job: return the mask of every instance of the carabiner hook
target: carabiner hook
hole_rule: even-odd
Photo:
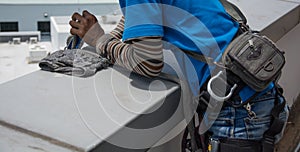
[[[232,95],[237,86],[237,84],[234,84],[229,93],[229,94],[223,97],[221,97],[215,94],[212,89],[211,86],[212,82],[216,79],[221,75],[223,71],[220,71],[217,75],[213,76],[209,81],[207,85],[207,90],[208,92],[211,96],[212,97],[216,100],[219,101],[225,101],[229,99]]]

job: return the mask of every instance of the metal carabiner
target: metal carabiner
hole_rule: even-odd
[[[211,96],[212,97],[216,100],[219,101],[225,101],[229,99],[232,95],[237,86],[237,84],[234,84],[232,88],[230,90],[229,94],[223,97],[221,97],[215,94],[212,89],[211,86],[212,82],[220,76],[223,72],[224,71],[220,71],[218,74],[212,77],[211,78],[208,83],[207,86],[207,90],[208,92]]]

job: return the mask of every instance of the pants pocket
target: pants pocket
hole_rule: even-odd
[[[271,120],[271,116],[268,117],[258,118],[253,119],[249,118],[245,118],[244,120],[246,129],[246,133],[247,133],[249,139],[252,140],[259,140],[263,138],[263,135],[265,131],[269,129],[270,124]]]
[[[271,113],[272,108],[273,110],[274,105],[272,100],[268,100],[254,104],[253,109],[254,112],[256,113],[257,117],[252,119],[247,117],[247,118],[244,119],[246,129],[248,136],[249,139],[258,140],[262,139],[263,137],[264,132],[268,130],[271,124],[271,118],[272,120]],[[286,123],[288,118],[289,110],[287,105],[285,105],[285,107],[283,111],[279,113],[279,119],[285,122],[286,125]],[[285,124],[282,130],[279,134],[275,136],[275,142],[279,141],[279,140],[282,136],[283,132],[285,128]],[[284,99],[281,97],[277,97],[281,104],[282,103]]]
[[[213,133],[212,137],[214,138],[218,138],[218,139],[222,138],[226,138],[230,137],[230,131],[233,127],[233,125],[234,121],[232,119],[226,118],[219,118],[215,120],[214,123],[209,130],[209,131]]]

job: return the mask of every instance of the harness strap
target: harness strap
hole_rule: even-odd
[[[200,145],[199,139],[200,138],[196,136],[199,135],[194,131],[196,131],[195,126],[194,118],[188,123],[187,128],[190,134],[191,140],[191,148],[193,152],[195,152],[200,149],[199,143]]]
[[[212,58],[196,52],[181,49],[184,53],[193,58],[199,61],[207,64],[210,65],[217,66],[215,67],[219,69],[214,71],[221,71],[226,70],[226,73],[227,78],[222,81],[226,83],[224,84],[230,84],[227,86],[231,88],[235,85],[233,84],[237,84],[237,88],[235,88],[232,96],[237,97],[239,98],[238,94],[246,85],[240,78],[236,76],[228,70],[225,69],[227,68],[221,63],[216,61]],[[236,37],[246,31],[249,31],[249,27],[247,25],[247,20],[245,16],[243,14],[238,7],[231,3],[226,0],[219,0],[225,9],[226,12],[232,19],[240,24],[239,30],[236,34],[235,37]],[[238,107],[242,106],[252,99],[256,97],[257,95],[258,94],[254,94],[253,96],[249,98],[250,99],[245,102],[242,103],[244,104],[237,105],[233,105],[234,107]],[[208,78],[202,87],[206,86],[208,81],[209,81],[209,78]],[[221,90],[221,94],[225,93],[223,92],[225,91]],[[226,88],[227,92],[228,88]]]
[[[231,3],[226,0],[219,0],[222,4],[224,7],[226,11],[232,18],[233,19],[238,22],[241,23],[245,24],[247,23],[247,19],[246,18],[243,14],[238,7]]]
[[[226,0],[219,0],[223,6],[226,12],[232,19],[240,24],[239,32],[236,34],[240,34],[244,32],[249,30],[249,28],[247,25],[247,20],[246,18],[243,14],[238,7],[231,3]],[[214,62],[214,59],[210,57],[207,57],[201,54],[199,54],[196,52],[188,51],[186,50],[182,50],[183,52],[192,57],[200,61],[208,64],[209,65],[215,65],[218,63]]]
[[[216,65],[216,62],[214,62],[214,59],[210,57],[207,57],[201,54],[199,54],[196,52],[194,52],[186,50],[181,49],[184,53],[193,58],[204,63],[205,63],[209,65]]]
[[[272,119],[270,128],[264,133],[264,137],[262,141],[263,149],[263,151],[261,152],[272,152],[274,151],[275,139],[275,135],[279,134],[282,130],[284,126],[285,122],[284,121],[279,119],[279,115],[281,111],[282,112],[286,104],[286,101],[282,102],[283,103],[278,104],[278,99],[277,97],[282,94],[281,93],[279,89],[277,89],[275,103],[275,105],[271,112]],[[276,88],[278,88],[277,85]]]

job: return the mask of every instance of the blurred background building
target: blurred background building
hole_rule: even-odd
[[[105,15],[110,13],[114,13],[114,11],[119,9],[118,2],[117,0],[53,0],[49,1],[37,0],[0,0],[0,32],[4,32],[31,31],[41,31],[41,41],[50,40],[50,34],[51,30],[50,25],[50,20],[51,16],[69,16],[69,18],[66,18],[66,22],[70,21],[70,16],[76,11],[81,12],[86,9],[92,13],[98,15]]]
[[[107,32],[113,29],[121,16],[118,0],[54,0],[50,1],[38,0],[2,0],[0,3],[0,77],[0,84],[39,69],[36,63],[48,53],[64,48],[66,45],[66,39],[69,35],[70,28],[69,23],[72,14],[75,12],[81,13],[83,10],[87,10],[96,15],[100,24],[101,24],[105,31]]]

